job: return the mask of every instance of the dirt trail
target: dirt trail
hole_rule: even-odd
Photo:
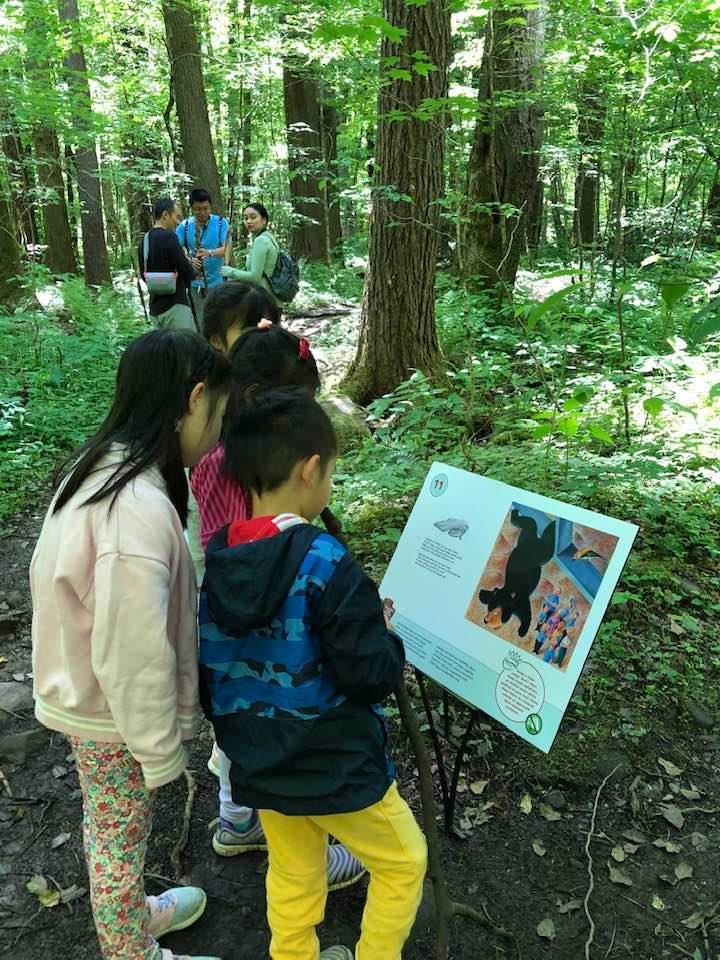
[[[670,728],[648,736],[634,749],[618,741],[618,748],[590,758],[583,746],[583,720],[569,715],[559,736],[577,741],[578,770],[561,781],[540,774],[523,781],[517,771],[527,768],[528,747],[492,722],[481,725],[461,786],[458,815],[469,835],[465,841],[442,840],[452,895],[479,908],[483,903],[495,921],[516,933],[523,959],[582,960],[589,927],[581,904],[588,886],[589,864],[585,849],[599,783],[614,767],[618,768],[599,799],[590,851],[595,888],[589,906],[597,927],[592,957],[657,960],[687,956],[699,960],[720,959],[720,738],[701,728],[679,735]],[[100,960],[86,893],[69,903],[45,909],[25,886],[35,873],[61,889],[87,887],[81,836],[81,806],[77,780],[65,738],[37,727],[30,702],[30,604],[26,573],[45,507],[40,503],[15,520],[0,544],[0,683],[11,683],[16,697],[11,713],[0,710],[0,908],[0,953],[16,960],[67,957],[71,960]],[[266,860],[262,853],[224,860],[212,852],[208,823],[217,815],[216,782],[205,766],[211,743],[206,726],[195,744],[191,763],[198,785],[185,861],[186,880],[204,886],[210,898],[206,914],[194,928],[169,938],[164,945],[182,953],[214,953],[226,960],[260,960],[268,955],[264,883]],[[181,780],[159,791],[146,870],[148,892],[157,893],[172,883],[171,853],[178,836],[185,800],[185,783]],[[356,940],[365,893],[365,885],[331,895],[320,936],[323,946]],[[454,927],[452,960],[515,958],[516,948],[491,931],[460,919]],[[432,898],[426,893],[404,960],[428,960],[432,955]],[[414,761],[404,754],[404,737],[395,731],[401,787],[412,805],[418,805]],[[304,333],[315,320],[292,324]],[[673,763],[659,766],[658,757]]]

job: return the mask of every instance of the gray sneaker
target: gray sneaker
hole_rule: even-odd
[[[349,948],[340,945],[336,945],[320,952],[320,960],[354,960],[354,953]]]
[[[237,831],[231,822],[223,818],[219,818],[212,840],[213,849],[219,855],[225,857],[231,857],[248,852],[259,851],[267,851],[267,842],[257,812],[254,811],[249,825],[244,831]]]

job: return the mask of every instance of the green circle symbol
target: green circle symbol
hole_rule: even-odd
[[[525,727],[527,732],[532,735],[536,735],[540,733],[543,724],[542,719],[539,714],[533,713],[528,715],[525,722]]]

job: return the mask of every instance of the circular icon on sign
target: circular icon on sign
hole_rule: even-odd
[[[536,712],[528,715],[525,721],[525,727],[527,732],[532,735],[536,735],[540,733],[543,724],[542,719]]]
[[[440,473],[432,478],[430,482],[430,494],[434,497],[441,497],[447,490],[449,483],[447,475]]]

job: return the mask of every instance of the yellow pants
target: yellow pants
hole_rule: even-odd
[[[320,816],[289,816],[266,810],[258,811],[268,841],[269,867],[267,878],[267,913],[272,936],[270,951],[272,960],[318,960],[320,948],[314,927],[324,919],[327,890],[327,868],[326,864],[328,833],[337,838],[367,867],[370,879],[360,938],[356,948],[356,960],[399,960],[419,907],[427,861],[426,843],[411,811],[393,783],[379,803],[358,812]]]

